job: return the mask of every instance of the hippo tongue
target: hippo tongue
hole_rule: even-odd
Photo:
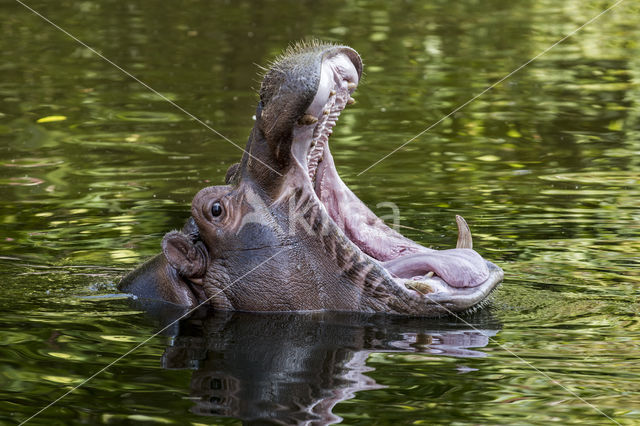
[[[433,272],[447,283],[453,287],[473,287],[480,284],[488,278],[489,273],[485,262],[479,254],[470,249],[450,249],[452,250],[434,251],[404,255],[382,263],[385,268],[394,276],[398,278],[411,278],[419,280]]]
[[[389,227],[368,208],[344,183],[338,174],[327,142],[315,175],[315,191],[333,221],[342,229],[346,236],[364,252],[379,261],[396,278],[411,278],[423,276],[433,272],[452,287],[474,287],[484,282],[490,275],[485,262],[479,254],[469,248],[461,248],[439,251],[426,248],[403,236]]]

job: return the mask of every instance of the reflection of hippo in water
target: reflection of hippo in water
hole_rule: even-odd
[[[495,320],[483,314],[468,319],[480,328],[420,318],[401,318],[396,316],[352,313],[273,313],[203,312],[181,321],[162,357],[162,367],[173,369],[191,369],[190,397],[193,401],[192,412],[199,415],[233,417],[255,424],[328,424],[341,421],[333,412],[335,404],[354,397],[355,392],[383,388],[366,373],[374,369],[366,365],[370,353],[392,352],[397,353],[420,353],[431,356],[482,357],[486,353],[473,349],[486,346],[499,327]],[[463,364],[450,365],[452,371],[443,373],[456,376],[466,370]],[[433,391],[441,387],[436,381]]]
[[[208,187],[200,191],[193,200],[190,219],[181,232],[169,232],[162,241],[163,252],[128,275],[120,284],[121,290],[148,298],[158,298],[190,307],[206,300],[216,308],[230,310],[268,311],[323,310],[378,312],[428,316],[467,310],[481,302],[503,278],[502,270],[472,250],[471,235],[463,218],[458,218],[459,235],[457,248],[439,251],[426,248],[404,237],[386,225],[354,195],[338,176],[327,141],[344,107],[352,102],[351,95],[357,86],[362,72],[362,62],[357,53],[349,47],[313,43],[289,49],[266,73],[261,88],[255,123],[241,163],[230,168],[225,186]]]

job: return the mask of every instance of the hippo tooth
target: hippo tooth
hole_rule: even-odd
[[[355,99],[352,97],[350,97],[347,102],[347,105],[352,105],[356,103]]]
[[[310,125],[316,123],[318,120],[318,118],[310,114],[305,114],[304,116],[299,119],[298,123],[302,125]]]
[[[350,82],[347,84],[347,88],[352,91],[356,89],[357,85],[356,83]]]
[[[329,115],[331,111],[329,110],[331,109],[325,109],[323,112],[324,115]]]
[[[425,278],[430,278],[434,276],[434,271],[429,271],[425,276]]]
[[[471,233],[468,224],[462,216],[456,215],[456,220],[458,228],[458,237],[457,241],[456,248],[465,248],[472,249],[473,246]]]
[[[426,294],[434,292],[434,289],[427,283],[420,281],[415,281],[411,280],[406,282],[405,283],[405,287],[416,291],[422,294]]]
[[[331,90],[330,92],[330,96],[334,96],[336,95],[336,91],[335,90]]]

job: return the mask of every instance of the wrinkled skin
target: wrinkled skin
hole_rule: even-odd
[[[226,177],[226,185],[203,188],[193,199],[190,218],[183,230],[167,233],[162,242],[163,252],[124,278],[120,289],[143,297],[191,306],[205,301],[218,309],[256,311],[286,311],[325,310],[375,312],[429,316],[465,311],[478,306],[503,278],[502,270],[472,250],[471,235],[464,219],[458,217],[458,248],[439,251],[426,248],[406,238],[387,226],[353,194],[338,176],[329,147],[329,137],[342,109],[353,102],[351,96],[361,77],[362,63],[357,53],[349,47],[312,43],[291,48],[271,66],[262,83],[255,123],[240,165],[231,166]]]

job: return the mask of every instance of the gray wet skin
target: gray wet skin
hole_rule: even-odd
[[[192,306],[205,300],[217,309],[263,311],[292,311],[325,310],[376,312],[425,316],[435,316],[468,310],[479,305],[503,279],[502,270],[472,250],[471,235],[464,219],[457,217],[459,235],[457,248],[439,251],[426,248],[406,238],[387,226],[356,197],[338,176],[329,148],[329,137],[341,111],[349,105],[362,73],[362,63],[358,54],[350,47],[313,43],[289,48],[271,67],[263,79],[255,124],[240,164],[232,166],[226,175],[227,185],[203,188],[193,199],[190,219],[182,230],[169,232],[162,241],[163,252],[126,276],[120,284],[121,290],[144,298],[159,299],[182,305]]]

